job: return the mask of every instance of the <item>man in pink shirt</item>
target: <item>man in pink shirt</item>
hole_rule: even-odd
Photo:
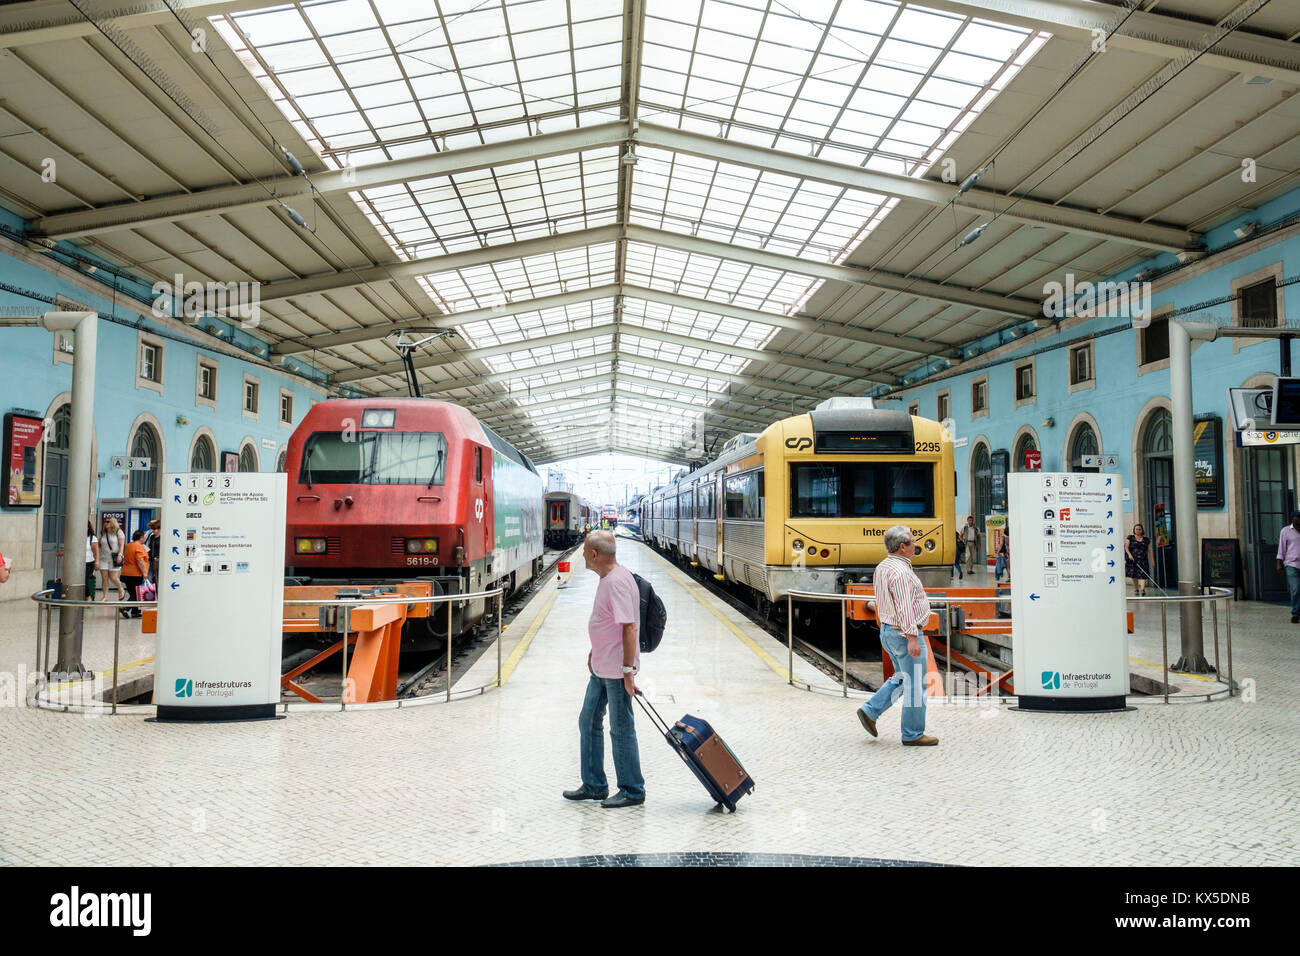
[[[562,793],[569,800],[601,800],[602,807],[613,808],[644,804],[645,792],[635,731],[632,700],[637,692],[634,676],[639,668],[638,632],[640,612],[639,589],[631,572],[616,562],[616,538],[608,531],[594,531],[586,537],[583,549],[586,567],[600,577],[588,626],[591,649],[588,657],[589,681],[579,721],[582,787]],[[603,718],[608,703],[615,767],[619,791],[610,797],[604,769]]]
[[[1291,517],[1291,523],[1283,527],[1279,536],[1279,547],[1276,560],[1278,573],[1286,575],[1291,602],[1291,623],[1300,623],[1300,512],[1294,512]]]

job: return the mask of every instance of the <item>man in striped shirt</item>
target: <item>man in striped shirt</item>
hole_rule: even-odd
[[[885,531],[884,541],[888,555],[877,567],[874,574],[875,600],[868,604],[874,606],[880,627],[881,644],[893,663],[894,673],[871,699],[858,710],[858,717],[864,728],[874,737],[878,736],[876,721],[900,696],[904,697],[901,724],[903,746],[936,746],[939,739],[925,734],[926,680],[927,661],[923,642],[923,629],[931,611],[924,588],[910,562],[917,549],[910,528],[901,524]]]

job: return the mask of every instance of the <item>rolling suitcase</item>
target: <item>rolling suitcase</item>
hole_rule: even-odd
[[[642,693],[638,691],[637,698],[642,708],[655,726],[701,782],[712,798],[730,812],[735,812],[737,801],[754,790],[754,782],[726,744],[707,722],[688,714],[670,728]]]

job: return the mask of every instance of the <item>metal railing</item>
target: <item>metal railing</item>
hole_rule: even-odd
[[[788,683],[793,686],[797,683],[809,690],[839,690],[844,698],[848,698],[847,633],[847,603],[874,601],[874,595],[792,591],[787,594]],[[793,603],[795,599],[813,601],[828,601],[840,603],[844,608],[840,616],[841,633],[840,688],[832,688],[794,680],[794,626]],[[1228,670],[1226,689],[1208,693],[1191,695],[1209,700],[1224,696],[1236,696],[1233,672],[1231,605],[1234,592],[1223,588],[1208,588],[1209,593],[1194,595],[1167,595],[1126,597],[1126,602],[1161,603],[1162,680],[1163,702],[1170,703],[1169,664],[1167,609],[1169,603],[1209,602],[1211,609],[1215,675],[1222,676],[1219,649],[1219,624],[1218,605],[1221,600],[1226,603],[1226,646]],[[945,646],[944,687],[945,702],[951,700],[953,685],[951,668],[954,650],[952,646],[952,610],[959,605],[982,604],[1007,604],[1011,596],[964,597],[926,594],[931,609],[939,611],[939,635]],[[990,621],[1009,626],[1011,618],[975,618],[973,622]],[[995,677],[990,686],[997,686],[1009,675],[1009,671]],[[969,633],[977,636],[978,630]]]
[[[362,597],[287,600],[282,603],[287,607],[296,606],[339,609],[332,628],[322,627],[322,633],[341,633],[342,664],[339,709],[348,710],[348,650],[352,608],[385,604],[430,605],[429,619],[433,618],[435,605],[447,604],[447,642],[445,661],[447,685],[444,700],[452,701],[452,661],[454,646],[454,606],[459,602],[496,599],[496,671],[494,679],[477,687],[457,690],[456,698],[479,695],[501,685],[503,664],[502,651],[504,589],[496,588],[480,592],[428,596]],[[53,642],[53,610],[60,608],[110,609],[115,612],[133,609],[157,609],[157,601],[119,601],[69,600],[52,598],[53,588],[33,593],[31,599],[37,604],[36,655],[37,686],[34,706],[41,707],[39,692],[51,680],[50,657]],[[113,657],[111,699],[107,702],[113,715],[118,712],[121,629],[122,616],[114,612]],[[351,702],[354,708],[363,709],[379,705],[408,706],[433,699],[424,697],[375,702]],[[276,705],[286,711],[297,707],[296,702],[282,700]],[[303,704],[301,709],[314,709],[331,704],[324,702],[320,705]],[[77,675],[70,673],[65,678],[75,680]]]

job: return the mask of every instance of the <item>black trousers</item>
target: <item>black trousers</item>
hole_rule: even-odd
[[[138,600],[137,587],[144,583],[144,578],[137,576],[128,576],[124,574],[121,577],[122,584],[128,593],[127,601],[134,601]],[[130,616],[141,616],[141,610],[137,608],[135,609],[130,609]]]

